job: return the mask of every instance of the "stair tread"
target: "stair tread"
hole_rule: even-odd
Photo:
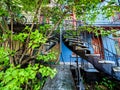
[[[89,48],[87,46],[80,44],[75,45],[78,47]]]
[[[76,46],[81,47],[88,47],[86,46],[81,44],[77,44]]]
[[[76,40],[72,42],[80,43],[82,41]]]
[[[69,40],[69,42],[77,43],[81,43],[81,41],[76,40],[72,41],[74,40]]]
[[[75,48],[75,50],[90,50],[87,48]]]
[[[46,46],[50,46],[50,43],[45,43],[44,45]]]
[[[97,69],[93,68],[91,68],[85,69],[87,68],[83,69],[88,72],[99,72]]]
[[[68,43],[72,43],[70,44],[78,47],[83,47],[83,48],[87,47],[88,48],[87,46],[81,44],[85,44],[81,42],[70,42]],[[78,45],[78,43],[80,44],[82,45]]]
[[[115,62],[114,61],[106,60],[102,60],[98,61],[98,63],[109,64],[115,64]]]
[[[74,40],[68,39],[64,40],[67,41],[71,42],[76,43],[76,45],[82,44],[81,45],[86,43],[84,42],[79,40],[75,40],[74,38]]]
[[[117,67],[113,67],[113,71],[118,72],[120,72],[120,66],[115,66]]]
[[[68,40],[77,40],[77,38],[68,38]]]
[[[74,58],[79,57],[81,56],[78,55],[71,55],[71,57],[76,57]]]
[[[59,41],[54,40],[50,40],[51,43],[57,43]]]
[[[84,54],[87,56],[100,56],[100,54]]]

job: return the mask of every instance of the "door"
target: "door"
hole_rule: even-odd
[[[99,58],[104,58],[104,55],[102,42],[101,37],[96,37],[95,35],[92,39],[92,43],[94,54],[97,54],[101,57]]]

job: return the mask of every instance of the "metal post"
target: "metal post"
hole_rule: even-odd
[[[60,26],[60,55],[65,66],[65,63],[63,59],[62,50],[62,26]]]
[[[63,25],[63,21],[61,26],[60,24],[60,55],[65,66],[65,63],[63,59],[62,50],[62,35]],[[62,5],[62,6],[61,10],[64,11],[64,6],[66,5]],[[65,4],[66,4],[66,3],[65,2]]]
[[[120,5],[120,0],[118,0],[118,4]]]

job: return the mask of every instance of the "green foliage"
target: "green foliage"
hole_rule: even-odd
[[[0,43],[4,42],[4,40],[5,42],[7,38],[8,40],[8,35],[7,34],[3,34],[0,36],[1,40],[0,38]]]
[[[0,78],[1,82],[0,85],[0,89],[3,90],[22,90],[22,88],[20,88],[20,85],[24,83],[28,83],[29,78],[30,79],[34,79],[35,78],[35,74],[36,74],[34,70],[34,68],[36,69],[35,65],[34,67],[31,67],[29,66],[28,68],[24,69],[20,69],[17,67],[10,66],[10,68],[9,68],[4,72],[6,73],[2,73],[3,75],[4,76]]]
[[[6,41],[10,38],[11,34],[11,31],[7,30],[5,30],[5,33],[1,33],[0,38],[0,43],[2,43]]]
[[[53,59],[56,59],[55,54],[55,52],[49,52],[48,54],[44,55],[45,54],[41,55],[43,54],[38,55],[36,59],[38,60],[42,60],[46,62],[47,62]]]
[[[103,7],[101,7],[101,13],[105,15],[107,19],[108,18],[111,17],[112,15],[113,17],[116,12],[120,12],[120,9],[118,5],[117,4],[116,0],[111,0],[107,2],[108,4]]]
[[[67,33],[62,37],[67,38],[72,38],[78,34],[79,34],[79,32],[75,30],[66,30],[65,32]]]
[[[26,28],[25,26],[24,32],[13,34],[13,40],[22,42],[26,42],[25,41],[28,37],[28,36],[30,37],[29,46],[30,47],[34,48],[33,49],[40,46],[40,45],[45,43],[47,39],[43,36],[43,35],[45,31],[45,30],[49,28],[49,25],[45,25],[45,27],[41,26],[40,25],[40,30],[36,29],[33,31],[32,32],[28,26]],[[30,34],[25,32],[27,32],[31,32],[30,35],[28,35]]]
[[[2,67],[9,65],[9,56],[8,58],[9,52],[6,52],[10,50],[9,49],[5,49],[2,47],[0,47],[0,68],[4,68]]]
[[[99,84],[106,86],[109,90],[113,90],[115,86],[116,86],[114,82],[113,82],[107,78],[106,78],[101,79],[104,80]]]
[[[30,65],[26,68],[22,69],[22,68],[19,67],[21,66],[13,67],[11,64],[10,68],[8,68],[4,73],[3,70],[0,74],[0,82],[1,80],[0,85],[0,90],[23,90],[22,86],[32,87],[30,86],[32,85],[33,90],[39,90],[41,87],[38,82],[40,82],[36,77],[36,75],[38,72],[42,74],[42,77],[49,76],[52,78],[53,78],[56,73],[56,69],[52,69],[49,67],[48,67],[41,65],[39,69],[39,65],[37,64],[33,65],[35,66]],[[32,84],[33,82],[35,84]],[[26,89],[29,90],[29,88]],[[41,83],[43,82],[42,80]],[[32,83],[31,82],[32,80]]]
[[[63,12],[60,7],[53,7],[51,10],[52,14],[51,12],[52,16],[51,14],[51,20],[54,25],[59,19],[60,19],[62,14],[63,14]]]
[[[37,72],[41,73],[43,79],[43,77],[45,77],[50,76],[52,79],[56,72],[56,70],[51,68],[47,66],[41,65],[36,64],[32,66],[30,65],[26,66],[26,68],[21,68],[19,65],[19,59],[16,59],[16,57],[21,59],[21,61],[27,60],[19,56],[28,54],[27,51],[37,49],[48,40],[46,38],[47,35],[50,31],[62,17],[62,21],[63,20],[62,16],[64,12],[68,11],[67,12],[64,16],[70,16],[72,12],[74,12],[79,20],[83,20],[85,22],[88,20],[92,22],[94,22],[97,16],[97,15],[101,13],[106,15],[106,17],[110,17],[113,16],[114,12],[116,12],[120,11],[120,8],[116,7],[109,7],[109,6],[114,4],[113,0],[109,2],[109,4],[100,8],[98,7],[101,0],[66,0],[68,1],[62,0],[54,0],[57,6],[49,8],[48,5],[46,8],[46,6],[49,2],[49,0],[41,0],[42,2],[38,4],[38,0],[1,0],[0,3],[0,19],[1,23],[3,23],[2,16],[4,16],[11,17],[10,13],[15,14],[19,14],[27,12],[31,12],[34,14],[38,9],[38,12],[51,20],[53,25],[51,26],[46,24],[38,29],[33,30],[27,26],[22,32],[13,34],[14,33],[7,30],[2,30],[5,32],[1,34],[0,39],[0,44],[7,43],[5,42],[19,41],[26,45],[23,45],[24,48],[21,47],[19,49],[18,52],[16,51],[9,46],[13,45],[8,43],[7,48],[0,47],[0,65],[9,66],[4,72],[2,70],[0,73],[0,90],[22,90],[23,88],[27,90],[31,90],[30,87],[34,90],[39,90],[43,84],[45,80],[41,81],[36,78],[36,74]],[[112,32],[106,31],[102,28],[94,27],[94,28],[90,26],[91,27],[82,27],[78,29],[80,30],[74,31],[70,31],[72,30],[67,31],[68,35],[67,33],[65,37],[69,37],[67,36],[71,35],[75,36],[78,32],[79,33],[83,31],[86,31],[95,33],[96,35],[97,36],[102,34],[104,36],[108,35]],[[55,54],[53,53],[49,53],[46,55],[41,54],[34,58],[35,59],[37,58],[38,61],[43,60],[44,62],[48,62],[53,59],[55,59]],[[14,56],[16,64],[18,64],[15,66],[11,66],[9,64],[9,58]],[[20,49],[22,48],[22,53],[19,52]],[[42,4],[40,8],[37,7],[41,4]],[[102,83],[102,84],[107,85],[106,83]],[[3,25],[5,29],[6,29],[5,25]],[[29,53],[31,57],[32,54]],[[30,50],[26,50],[26,48],[28,49]],[[33,15],[36,16],[38,16],[37,15]],[[63,5],[68,5],[66,6]],[[109,83],[111,82],[106,82]]]
[[[43,6],[45,6],[49,4],[50,2],[50,0],[43,0],[42,4],[43,2]]]
[[[52,78],[56,75],[57,72],[56,69],[52,69],[49,67],[48,67],[41,65],[40,68],[42,69],[39,69],[39,72],[42,73],[42,77],[49,76]]]
[[[35,10],[37,6],[37,1],[39,0],[20,0],[20,3],[22,7],[21,7],[23,11],[28,12],[34,12],[34,10]]]
[[[12,57],[18,53],[19,54],[17,51],[11,50],[10,51],[9,47],[4,49],[2,46],[0,49],[0,70],[4,70],[2,69],[6,66],[8,67],[3,71],[0,72],[0,90],[24,90],[22,89],[30,90],[31,87],[34,90],[39,90],[43,85],[45,81],[44,77],[45,78],[47,78],[49,75],[52,79],[56,73],[56,69],[53,69],[50,67],[42,65],[39,65],[42,63],[31,65],[30,64],[24,68],[20,68],[21,64],[18,63],[18,64],[14,66],[10,66],[9,61],[9,56],[13,56]],[[25,42],[25,41],[29,36],[29,40],[27,44],[28,45],[29,45],[28,47],[33,49],[38,48],[43,44],[45,43],[47,39],[44,37],[42,31],[35,29],[36,30],[32,30],[28,27],[27,27],[20,33],[16,33],[12,35],[13,39],[11,40],[16,41]],[[56,58],[54,53],[49,53],[46,55],[38,55],[37,59],[42,60],[44,60],[44,62],[49,62],[51,60]],[[2,34],[1,38],[4,39],[0,42],[2,43],[4,40],[4,42],[10,37],[11,33],[4,33],[6,34]],[[42,80],[37,79],[36,76],[37,73],[40,73],[41,75]],[[45,26],[44,30],[49,28],[50,27],[46,25],[46,28]],[[27,61],[26,63],[28,63]]]
[[[39,30],[34,30],[36,31],[31,32],[30,37],[29,47],[32,47],[33,49],[40,46],[40,45],[45,43],[46,42],[46,38],[42,36],[44,35],[41,33],[39,33]]]
[[[115,30],[114,29],[109,31],[110,30],[103,30],[105,29],[99,31],[102,33],[99,33],[103,36],[107,36],[114,33],[115,32],[117,31]]]
[[[66,35],[65,33],[64,38],[69,38],[70,37],[71,38],[75,36],[80,34],[81,32],[85,32],[86,31],[90,33],[93,33],[97,36],[101,35],[102,36],[107,36],[116,32],[117,30],[111,28],[111,30],[105,30],[105,28],[100,27],[86,26],[81,26],[77,28],[79,29],[77,30],[66,30]]]
[[[45,34],[49,33],[52,26],[50,24],[46,24],[44,25],[40,25],[39,30],[39,32],[43,34],[45,37]]]
[[[28,34],[24,33],[20,33],[18,34],[14,34],[13,36],[13,40],[24,42],[24,41],[28,36]]]
[[[109,90],[107,89],[111,90],[115,90],[113,89],[115,88],[117,84],[113,81],[105,77],[104,79],[103,77],[101,82],[96,82],[95,89],[98,90]]]
[[[6,9],[5,2],[5,0],[1,0],[0,5],[1,6],[0,9],[0,16],[7,15],[8,13]]]
[[[103,86],[98,84],[100,83],[96,82],[95,89],[96,90],[105,90],[107,89]]]
[[[91,26],[83,26],[79,27],[77,32],[79,33],[85,31],[90,32],[88,33],[93,33],[97,36],[101,35],[102,36],[107,36],[115,32],[116,32],[116,30],[111,28],[111,30],[104,30],[106,29],[101,27],[97,27],[93,26],[95,27]]]
[[[75,11],[77,15],[77,18],[86,22],[86,21],[90,21],[88,22],[93,21],[91,22],[95,21],[97,14],[99,14],[98,9],[99,11],[98,4],[102,1],[98,0],[92,0],[88,1],[84,0],[80,1],[81,0],[76,0],[75,5],[74,5],[76,10]]]

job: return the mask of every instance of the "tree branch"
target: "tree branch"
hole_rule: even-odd
[[[39,0],[37,3],[37,7],[36,10],[32,24],[27,38],[26,41],[25,45],[26,49],[28,49],[27,44],[28,46],[30,35],[32,29],[33,29],[35,21],[36,18],[40,7],[41,7],[42,3],[43,0]],[[20,58],[20,62],[21,62],[26,53],[26,50],[24,50],[23,54]]]
[[[61,17],[55,25],[51,30],[49,34],[47,36],[48,39],[52,33],[57,27],[63,19],[68,11],[68,10],[64,12]]]
[[[39,0],[37,4],[37,7],[33,20],[31,27],[31,31],[32,30],[34,26],[35,20],[37,17],[40,6],[41,8],[42,2],[44,0]]]

